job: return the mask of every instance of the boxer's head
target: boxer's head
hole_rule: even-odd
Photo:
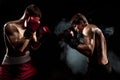
[[[36,5],[32,4],[30,5],[26,8],[26,10],[29,16],[35,16],[41,18],[41,11],[40,10]]]
[[[80,13],[78,13],[74,15],[71,19],[71,21],[70,21],[74,28],[78,31],[83,29],[88,23],[88,22],[85,16]]]
[[[22,18],[23,19],[25,20],[24,26],[27,27],[28,23],[33,22],[30,24],[35,23],[38,25],[40,24],[40,19],[42,15],[41,10],[39,9],[40,8],[35,5],[35,4],[31,4],[27,6],[25,10],[24,14]]]
[[[35,5],[35,4],[31,4],[27,6],[25,10],[24,14],[22,18],[28,19],[30,17],[38,17],[40,19],[42,15],[41,11],[38,6]]]
[[[81,20],[84,24],[88,24],[88,22],[85,16],[80,13],[78,13],[74,15],[71,19],[71,23],[74,24],[80,24],[81,22]]]

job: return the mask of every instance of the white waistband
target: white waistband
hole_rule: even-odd
[[[3,60],[2,64],[21,64],[27,62],[31,60],[31,57],[28,55],[21,56],[19,57],[10,57],[7,55],[6,54]]]

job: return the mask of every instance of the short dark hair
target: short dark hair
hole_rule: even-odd
[[[31,4],[26,7],[26,11],[28,12],[30,16],[36,16],[41,18],[42,14],[41,11],[38,6],[34,4]]]
[[[75,14],[71,19],[71,23],[74,24],[80,24],[81,19],[84,23],[88,23],[88,22],[86,18],[83,14],[79,13]]]

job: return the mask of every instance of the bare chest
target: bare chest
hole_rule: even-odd
[[[17,29],[18,31],[18,39],[22,39],[24,36],[25,29],[22,29],[18,27]]]

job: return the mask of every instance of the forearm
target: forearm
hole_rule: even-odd
[[[34,50],[38,49],[41,43],[40,42],[39,38],[36,36],[36,31],[33,35],[33,39],[31,41],[31,48]]]
[[[19,50],[21,51],[19,52],[23,52],[28,45],[30,41],[29,39],[26,39],[23,45]]]
[[[90,57],[92,53],[91,49],[85,44],[80,44],[75,48],[84,55],[88,57]]]

